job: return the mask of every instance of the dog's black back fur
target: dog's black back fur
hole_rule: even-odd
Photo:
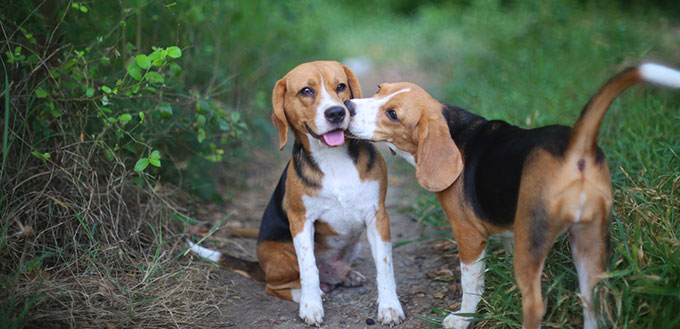
[[[290,231],[290,226],[288,217],[282,205],[285,192],[285,187],[289,162],[284,169],[282,174],[263,215],[258,237],[258,243],[265,241],[292,241],[292,237]]]
[[[442,112],[448,124],[452,138],[461,151],[464,163],[464,193],[467,200],[472,205],[477,216],[497,226],[507,226],[513,224],[517,204],[520,182],[525,163],[532,151],[540,148],[559,158],[563,157],[568,141],[571,128],[566,126],[554,125],[531,129],[523,129],[499,120],[489,120],[461,108],[444,104]],[[598,148],[597,162],[601,161],[605,156]]]

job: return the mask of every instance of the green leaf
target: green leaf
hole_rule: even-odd
[[[159,50],[155,50],[155,51],[148,55],[149,60],[154,61],[161,59],[161,52]]]
[[[51,113],[53,117],[57,118],[61,116],[62,114],[62,112],[52,106],[50,110],[50,115]]]
[[[112,90],[110,89],[111,88],[105,85],[104,84],[101,88],[101,90],[108,94],[112,92]]]
[[[172,62],[171,64],[170,62],[168,69],[170,73],[174,76],[179,76],[182,72],[182,68],[176,63]]]
[[[229,124],[226,120],[220,118],[219,120],[218,118],[218,125],[220,130],[225,131],[229,131],[231,128]]]
[[[143,123],[145,115],[143,112],[139,112],[140,122],[141,122]]]
[[[204,115],[200,115],[200,113],[197,117],[196,122],[199,126],[201,126],[205,125],[206,121],[206,117]]]
[[[150,164],[156,167],[161,167],[161,164],[159,159],[151,159],[150,157],[149,162]]]
[[[153,150],[155,151],[152,151],[149,157],[151,160],[156,159],[156,160],[160,159],[160,152],[157,150]]]
[[[90,87],[89,88],[88,87],[86,91],[86,95],[89,99],[90,98],[94,96],[94,92],[95,92],[94,88]]]
[[[140,54],[135,57],[135,61],[140,68],[145,69],[149,69],[151,66],[151,61],[148,56],[144,55],[145,54]]]
[[[149,159],[145,157],[146,158],[140,158],[136,163],[134,167],[134,171],[136,172],[140,172],[144,170],[149,164]]]
[[[110,104],[108,97],[105,94],[102,98],[102,105],[104,105],[105,106]]]
[[[231,117],[232,121],[234,122],[238,122],[240,118],[240,112],[232,112]]]
[[[169,57],[174,58],[180,58],[182,54],[181,48],[174,46],[167,48],[167,53]]]
[[[140,81],[142,78],[141,69],[137,63],[136,62],[132,62],[127,68],[127,72],[129,73],[131,77],[138,81]]]
[[[126,113],[119,116],[119,121],[122,122],[127,122],[131,120],[132,118],[132,116],[131,115]]]
[[[162,117],[166,118],[170,118],[173,114],[173,111],[171,105],[168,103],[161,103],[158,108]]]
[[[51,157],[50,153],[40,153],[37,151],[31,151],[32,155],[39,159],[40,159],[45,163],[47,159],[48,159]]]
[[[41,88],[37,88],[35,92],[37,98],[44,98],[48,96],[48,93],[44,90]]]
[[[205,140],[206,136],[206,133],[204,129],[203,128],[199,128],[198,131],[197,139],[199,143],[201,143]]]
[[[164,81],[164,79],[162,75],[156,72],[150,71],[151,72],[147,72],[144,77],[145,79],[152,83],[163,83]]]
[[[133,154],[136,154],[137,152],[137,151],[132,143],[127,143],[123,145],[123,149],[124,149],[128,151]]]
[[[88,8],[86,6],[82,5],[80,5],[80,8],[79,8],[81,12],[86,13],[88,12]]]

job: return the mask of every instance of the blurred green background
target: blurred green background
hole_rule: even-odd
[[[66,302],[86,298],[54,291],[80,291],[84,297],[103,279],[120,288],[128,316],[121,324],[142,323],[147,327],[165,327],[167,320],[147,315],[161,297],[136,284],[155,274],[189,270],[175,258],[159,254],[160,249],[176,250],[194,210],[205,204],[226,204],[241,189],[255,150],[276,153],[269,95],[276,80],[301,62],[322,59],[343,61],[358,73],[366,97],[371,95],[380,81],[409,80],[420,84],[439,100],[529,128],[554,123],[572,125],[583,105],[607,78],[627,66],[649,59],[680,67],[680,2],[667,0],[557,1],[444,0],[312,1],[163,1],[149,0],[75,1],[5,0],[0,5],[2,77],[2,165],[0,172],[0,259],[0,289],[10,293],[0,297],[0,329],[47,323],[74,324],[84,320],[96,322],[97,306],[86,304],[77,316],[65,309]],[[680,156],[680,98],[677,91],[660,90],[646,86],[629,91],[615,102],[603,124],[600,141],[611,165],[616,201],[612,227],[613,253],[608,280],[602,287],[607,328],[674,328],[680,324],[680,272],[678,203]],[[581,312],[567,242],[560,240],[546,270],[544,291],[548,299],[547,327],[579,327]],[[520,326],[519,293],[512,278],[511,259],[493,252],[481,314],[479,327]],[[424,192],[409,210],[416,216],[427,212],[426,224],[446,227],[432,196]],[[73,287],[54,283],[74,276],[85,273],[93,282]],[[190,311],[177,321],[192,323]],[[436,325],[440,319],[425,316],[423,321]],[[82,254],[89,255],[88,262],[77,261]],[[43,285],[29,285],[38,278]]]

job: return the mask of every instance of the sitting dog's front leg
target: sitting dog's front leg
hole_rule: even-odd
[[[301,223],[301,229],[296,233],[291,224],[293,237],[293,241],[299,265],[300,274],[301,292],[299,306],[299,315],[306,323],[314,325],[320,325],[323,320],[324,313],[320,286],[319,274],[314,253],[314,229],[313,222],[307,218],[296,223]]]
[[[377,276],[378,300],[378,319],[382,324],[391,326],[397,324],[406,319],[397,295],[392,260],[389,220],[388,215],[382,206],[376,214],[376,217],[367,221],[367,236],[371,249],[373,258],[376,266]]]

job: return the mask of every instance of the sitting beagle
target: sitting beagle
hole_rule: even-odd
[[[365,280],[364,276],[350,267],[361,247],[358,240],[365,229],[377,270],[378,308],[378,320],[387,325],[398,325],[405,317],[397,296],[392,261],[389,220],[384,204],[387,187],[387,169],[383,158],[371,143],[359,139],[346,140],[345,131],[349,124],[351,114],[342,103],[354,97],[361,97],[360,86],[353,72],[338,62],[318,61],[299,65],[276,83],[273,93],[273,122],[279,134],[280,150],[286,145],[289,126],[293,132],[295,140],[291,159],[284,170],[263,216],[259,232],[257,251],[258,260],[266,282],[266,293],[299,303],[299,316],[308,324],[320,325],[323,317],[322,295],[337,285],[356,286]],[[192,244],[192,250],[201,256],[256,275],[257,267],[240,265],[232,258]]]
[[[421,88],[411,83],[382,84],[377,94],[371,98],[345,101],[349,110],[356,113],[350,124],[349,132],[356,137],[385,143],[414,166],[419,184],[436,195],[450,222],[459,250],[463,292],[461,309],[445,318],[443,325],[447,328],[467,328],[469,321],[455,313],[474,313],[483,291],[485,246],[490,235],[500,234],[511,238],[514,231],[514,271],[522,296],[524,328],[538,328],[545,311],[541,293],[540,278],[545,258],[557,236],[569,231],[573,256],[578,274],[580,291],[585,299],[584,328],[597,328],[597,323],[592,308],[591,291],[605,269],[608,256],[608,228],[612,199],[612,193],[609,170],[603,152],[595,145],[600,124],[609,106],[617,95],[638,82],[646,81],[680,89],[680,72],[655,64],[644,64],[623,71],[607,82],[585,107],[573,128],[555,125],[531,129],[523,129],[498,120],[489,120],[460,108],[440,103]]]

